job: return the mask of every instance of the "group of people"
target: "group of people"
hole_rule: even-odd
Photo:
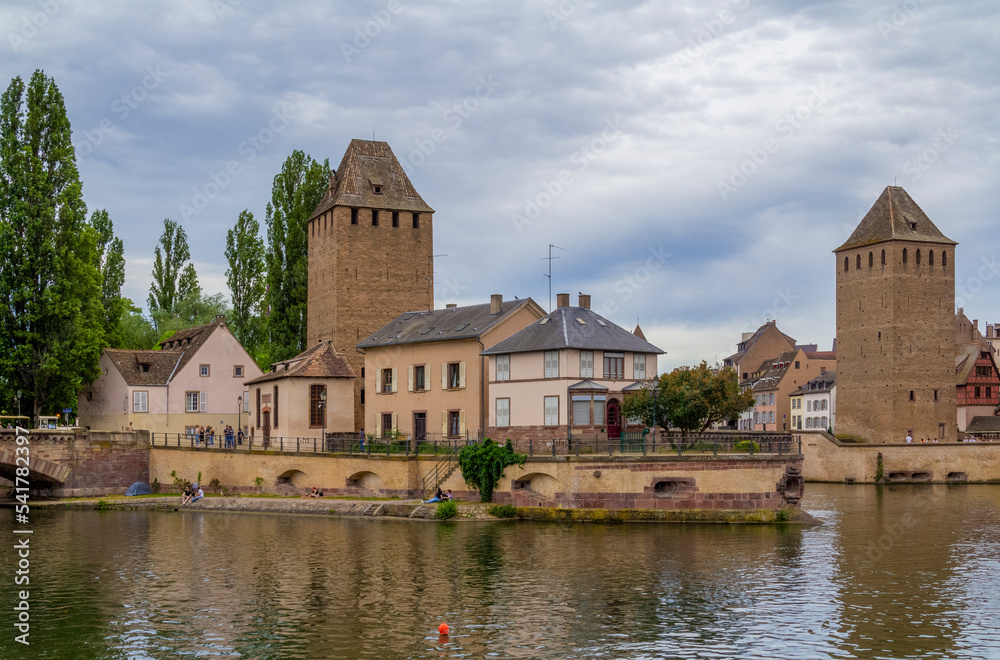
[[[181,504],[186,505],[194,502],[204,497],[204,492],[196,481],[193,485],[187,486],[183,492]]]
[[[421,503],[435,503],[445,501],[450,501],[453,499],[452,490],[448,489],[447,493],[443,493],[440,487],[439,487],[436,492],[435,496],[426,501],[422,501]]]
[[[312,498],[319,498],[324,496],[323,491],[316,488],[317,487],[312,487],[311,492],[306,496]]]
[[[242,429],[235,431],[231,425],[227,425],[223,430],[224,448],[234,448],[238,445],[243,445],[244,434]],[[211,426],[206,427],[198,426],[195,436],[195,444],[198,445],[204,444],[209,447],[214,446],[214,440],[217,433],[216,429]]]

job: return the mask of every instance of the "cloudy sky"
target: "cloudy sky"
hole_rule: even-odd
[[[437,305],[483,303],[492,292],[549,302],[548,245],[553,243],[552,292],[591,293],[595,309],[630,330],[638,320],[650,341],[667,351],[662,368],[730,354],[741,334],[772,318],[795,339],[829,348],[835,329],[833,254],[886,185],[902,185],[946,235],[959,242],[956,296],[971,318],[999,322],[1000,238],[998,228],[998,3],[981,1],[807,2],[748,0],[665,2],[566,0],[559,2],[266,2],[255,0],[192,0],[86,3],[81,0],[1,1],[0,82],[44,68],[66,96],[88,207],[108,209],[127,250],[127,296],[144,305],[151,278],[152,253],[166,216],[184,223],[204,290],[225,292],[224,235],[245,208],[262,222],[273,176],[295,148],[337,166],[351,138],[387,140],[435,216]]]

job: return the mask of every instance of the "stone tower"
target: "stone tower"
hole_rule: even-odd
[[[944,236],[902,187],[887,187],[847,241],[836,250],[837,342],[837,432],[855,434],[872,443],[902,442],[909,433],[916,441],[955,441],[957,437],[955,366],[955,242]]]
[[[309,220],[308,323],[308,344],[312,346],[323,340],[331,340],[347,357],[356,374],[363,375],[364,355],[354,349],[356,344],[403,312],[433,309],[433,212],[416,191],[387,143],[353,139],[338,168],[331,177],[328,191]],[[358,378],[355,390],[355,428],[360,429],[364,422],[364,378]]]

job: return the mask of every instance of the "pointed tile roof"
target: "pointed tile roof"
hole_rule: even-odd
[[[633,329],[633,334],[641,339],[645,340],[646,338],[638,323],[637,324],[634,330]]]
[[[272,364],[272,371],[244,383],[246,385],[256,384],[286,378],[354,378],[356,375],[344,355],[337,352],[330,340],[324,340],[302,353],[288,360]]]
[[[902,187],[889,186],[882,193],[845,243],[833,251],[835,252],[861,247],[891,240],[899,240],[954,245],[958,243],[944,236]]]
[[[352,139],[339,167],[333,175],[327,192],[313,213],[313,219],[335,206],[358,207],[428,213],[434,212],[418,194],[389,146],[386,142]],[[379,193],[374,192],[378,185]]]

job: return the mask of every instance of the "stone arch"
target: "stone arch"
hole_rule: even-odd
[[[558,479],[546,473],[540,472],[532,472],[527,474],[521,475],[516,479],[511,481],[512,490],[523,489],[529,489],[550,499],[554,499],[558,490],[560,483]]]
[[[276,485],[285,485],[297,487],[306,487],[306,473],[297,469],[289,469],[278,475],[276,481]]]
[[[362,470],[353,474],[346,479],[345,488],[359,490],[374,493],[380,493],[383,487],[383,480],[378,474],[366,470]]]
[[[71,470],[68,466],[31,455],[29,473],[27,479],[34,489],[43,485],[50,486],[64,484],[69,477]],[[17,463],[14,449],[0,449],[0,477],[15,483]]]

